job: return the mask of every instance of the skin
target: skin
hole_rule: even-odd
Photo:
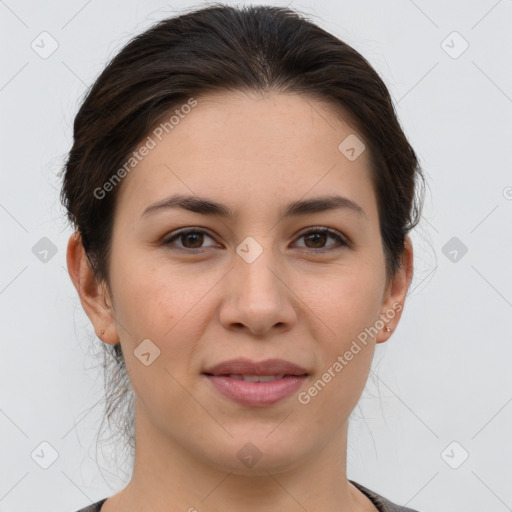
[[[376,344],[385,342],[396,328],[403,310],[392,306],[404,303],[414,267],[411,239],[406,237],[402,266],[392,279],[387,279],[375,194],[370,179],[369,150],[350,162],[337,147],[354,129],[327,104],[296,94],[230,92],[197,98],[199,104],[125,177],[120,187],[113,229],[112,253],[109,268],[111,290],[96,280],[88,264],[78,235],[69,237],[67,259],[69,273],[98,336],[106,343],[121,343],[136,400],[136,450],[133,475],[128,485],[104,503],[103,512],[236,511],[376,511],[370,501],[346,479],[347,421],[365,386]],[[307,390],[346,351],[359,334],[391,310],[396,314],[386,323],[393,331],[379,330],[353,359],[307,404],[301,404],[295,394],[269,407],[244,407],[220,395],[202,374],[206,367],[237,356],[258,360],[277,357],[288,360],[306,368],[310,374],[300,391]],[[140,217],[146,207],[175,193],[198,195],[225,204],[238,213],[230,220],[175,208]],[[361,205],[363,216],[345,208],[281,219],[279,214],[289,202],[337,193]],[[264,249],[256,260],[249,264],[237,254],[236,247],[249,235]],[[162,351],[148,367],[134,355],[135,348],[147,337]],[[305,228],[328,226],[353,243],[342,247],[334,238],[307,239]],[[250,441],[264,455],[254,467],[245,467],[236,455]],[[166,246],[161,240],[183,226],[206,230],[203,238],[178,237]]]

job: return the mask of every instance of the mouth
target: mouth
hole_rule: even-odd
[[[224,375],[232,379],[238,380],[242,380],[245,382],[271,382],[288,376],[284,374],[280,375],[239,375],[231,374],[229,375]],[[214,376],[211,373],[210,376]]]
[[[203,374],[213,386],[215,391],[225,397],[241,405],[249,407],[263,407],[272,405],[296,393],[310,374],[304,368],[285,360],[275,359],[256,362],[246,359],[238,359],[223,362],[208,369]]]

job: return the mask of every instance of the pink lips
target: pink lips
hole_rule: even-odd
[[[302,385],[308,374],[307,370],[288,361],[277,359],[271,359],[259,362],[255,362],[247,359],[238,359],[223,362],[207,369],[204,373],[215,389],[225,396],[244,406],[261,407],[271,405],[296,392]],[[273,380],[262,382],[248,382],[244,380],[240,380],[241,376],[270,376],[279,377]]]

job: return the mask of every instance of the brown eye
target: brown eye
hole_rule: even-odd
[[[328,237],[325,233],[313,233],[311,234],[305,235],[304,238],[306,242],[306,246],[310,247],[311,248],[322,248],[325,244]],[[308,242],[312,242],[313,246],[308,245]]]
[[[315,228],[303,234],[300,238],[303,238],[305,241],[305,248],[318,252],[326,249],[325,245],[327,240],[331,238],[336,240],[337,244],[330,244],[326,247],[328,248],[334,245],[338,247],[343,246],[348,246],[347,242],[336,232],[327,228]]]
[[[313,252],[322,252],[350,245],[337,232],[328,228],[321,227],[319,228],[311,229],[299,237],[299,239],[304,239],[306,245],[298,246]],[[194,252],[200,252],[201,249],[213,246],[214,244],[204,246],[205,238],[214,239],[203,230],[197,229],[187,228],[174,233],[174,234],[163,241],[162,244],[180,250]],[[334,239],[336,243],[325,245],[329,239]]]
[[[212,237],[205,232],[201,230],[195,229],[185,229],[187,230],[182,230],[176,233],[171,237],[163,241],[163,245],[175,245],[175,241],[177,240],[182,244],[177,246],[178,249],[186,250],[188,249],[193,251],[194,250],[201,249],[209,246],[203,246],[205,238],[209,238],[213,240]]]
[[[202,233],[192,232],[180,235],[180,240],[182,241],[183,245],[187,246],[187,248],[200,248],[203,242],[204,237]],[[191,246],[186,245],[190,242]]]

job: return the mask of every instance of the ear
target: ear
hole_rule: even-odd
[[[406,235],[404,241],[404,249],[401,264],[395,275],[387,283],[383,298],[380,317],[384,323],[384,327],[379,332],[376,338],[376,343],[381,343],[387,341],[397,327],[402,314],[407,293],[412,279],[413,271],[413,246],[410,237]],[[390,326],[391,332],[386,332],[386,326]]]
[[[82,244],[80,234],[76,232],[69,237],[67,249],[67,266],[70,277],[78,293],[83,308],[94,327],[97,336],[106,343],[113,344],[120,342],[117,330],[112,302],[106,283],[99,283],[92,269]],[[104,330],[104,334],[100,333]]]

